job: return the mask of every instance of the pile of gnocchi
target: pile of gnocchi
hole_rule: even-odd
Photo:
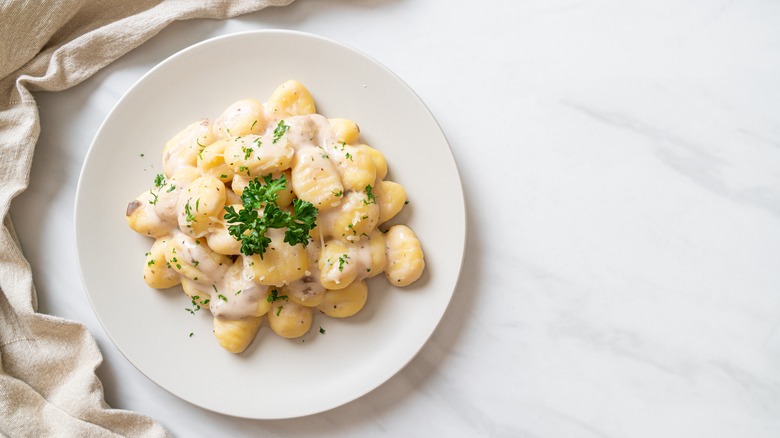
[[[128,204],[125,218],[131,230],[154,239],[144,265],[143,279],[151,288],[164,289],[181,286],[190,304],[185,310],[195,313],[206,308],[213,316],[213,332],[221,347],[235,354],[245,351],[266,319],[271,330],[284,338],[298,338],[310,331],[315,310],[335,319],[353,316],[363,308],[369,295],[366,280],[383,273],[392,285],[404,287],[421,278],[425,265],[421,243],[409,226],[387,224],[405,207],[407,194],[400,184],[387,180],[388,165],[382,153],[361,142],[358,125],[351,120],[319,116],[311,93],[299,82],[290,80],[277,87],[265,103],[248,98],[232,104],[212,122],[206,118],[192,123],[167,142],[162,155],[162,173],[155,176],[154,185]],[[312,227],[302,229],[303,241],[291,241],[285,227],[253,228],[245,224],[227,221],[227,212],[246,212],[260,224],[266,211],[272,211],[267,202],[274,202],[274,211],[295,219],[301,205],[310,206]],[[266,191],[275,193],[263,206],[250,201]],[[262,252],[251,251],[252,242],[262,242]]]

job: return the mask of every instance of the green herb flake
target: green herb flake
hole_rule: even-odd
[[[225,295],[219,294],[218,293],[218,298],[224,301],[225,302],[229,301],[228,300],[227,297],[223,296]]]
[[[342,272],[344,268],[344,265],[349,263],[348,261],[349,257],[348,254],[343,254],[339,257],[338,262],[339,262],[338,267],[338,271]]]
[[[319,331],[320,334],[325,334],[326,332],[326,330],[320,326]]]
[[[285,124],[284,120],[281,120],[278,124],[273,133],[273,143],[275,144],[289,129],[289,125]]]
[[[163,187],[166,183],[166,179],[164,174],[160,173],[155,176],[154,183],[155,187],[159,188]]]
[[[284,300],[288,299],[288,295],[284,295],[280,296],[278,295],[278,291],[279,290],[275,289],[271,291],[272,292],[268,295],[267,300],[268,302],[272,302],[280,300]]]
[[[192,211],[190,205],[190,200],[187,200],[186,204],[185,202],[184,210],[187,222],[197,222],[197,221],[192,213]]]
[[[365,191],[367,196],[367,199],[362,202],[367,205],[372,203],[376,204],[377,203],[375,195],[373,193],[373,188],[370,184],[365,187]]]
[[[279,316],[281,312],[284,307],[285,306],[281,305],[277,308],[276,316]]]

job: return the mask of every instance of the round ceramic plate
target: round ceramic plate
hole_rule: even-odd
[[[287,31],[254,31],[211,39],[177,53],[151,70],[126,93],[101,126],[87,154],[76,195],[75,222],[80,269],[87,293],[100,322],[119,350],[147,377],[180,398],[207,409],[239,417],[270,419],[304,416],[336,407],[370,392],[404,367],[426,343],[444,314],[457,283],[464,251],[465,217],[462,188],[451,150],[435,119],[413,91],[385,67],[353,49],[314,35]],[[317,312],[311,331],[300,339],[282,339],[264,324],[249,349],[238,355],[223,350],[212,335],[211,315],[205,310],[192,315],[184,309],[191,303],[179,287],[162,291],[149,288],[142,279],[144,256],[154,241],[131,231],[123,218],[127,203],[152,186],[155,175],[161,171],[161,155],[165,142],[188,124],[203,117],[214,119],[232,102],[249,97],[265,102],[276,86],[289,79],[297,79],[311,91],[321,115],[354,119],[361,127],[361,140],[384,153],[391,169],[386,179],[401,183],[407,189],[409,204],[393,222],[408,224],[421,239],[427,266],[422,278],[407,288],[393,288],[382,275],[370,280],[367,307],[351,318],[333,319]]]

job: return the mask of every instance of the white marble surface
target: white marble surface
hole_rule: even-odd
[[[34,269],[41,311],[84,322],[95,336],[106,360],[99,370],[111,406],[139,411],[154,417],[177,436],[357,436],[668,437],[780,437],[780,2],[766,0],[718,1],[529,0],[525,1],[297,0],[293,5],[225,21],[193,21],[175,24],[73,90],[37,95],[43,126],[28,190],[14,201],[11,212],[25,252]],[[144,377],[114,347],[98,323],[80,283],[75,254],[72,214],[78,174],[89,144],[103,118],[134,81],[164,58],[193,43],[230,32],[264,28],[294,29],[324,35],[368,53],[402,77],[429,106],[449,138],[462,175],[470,225],[463,273],[449,310],[430,342],[404,370],[369,395],[329,412],[294,420],[250,421],[211,413],[175,398]]]

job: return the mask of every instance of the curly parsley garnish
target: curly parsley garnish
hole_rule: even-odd
[[[296,198],[293,203],[293,214],[281,209],[276,203],[278,196],[277,192],[286,189],[287,183],[286,177],[283,173],[277,180],[270,175],[263,176],[264,186],[257,177],[250,182],[244,190],[241,196],[244,208],[237,212],[232,205],[225,208],[226,213],[224,217],[229,225],[228,230],[233,237],[242,243],[240,252],[248,256],[259,254],[262,258],[271,240],[265,233],[271,228],[286,228],[284,241],[292,246],[299,243],[306,247],[310,239],[309,231],[316,226],[317,209],[311,203]],[[258,212],[262,207],[263,213]]]

